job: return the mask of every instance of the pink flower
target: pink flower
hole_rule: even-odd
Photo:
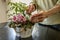
[[[15,22],[17,21],[17,17],[15,16],[13,16],[13,20],[12,18],[13,22]]]
[[[13,16],[13,22],[18,23],[25,23],[26,21],[26,19],[23,15],[19,14],[15,16]]]

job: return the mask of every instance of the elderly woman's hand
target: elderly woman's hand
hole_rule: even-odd
[[[27,14],[31,14],[31,12],[33,12],[36,8],[35,9],[35,4],[30,4],[28,7],[28,9],[26,11]]]
[[[31,16],[30,21],[33,23],[41,22],[46,18],[48,17],[47,12],[43,11],[39,12],[38,13]]]

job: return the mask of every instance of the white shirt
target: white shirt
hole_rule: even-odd
[[[60,4],[60,0],[35,0],[35,3],[39,6],[37,7],[41,9],[38,10],[45,10],[46,11],[54,7],[54,5],[58,3],[59,4]],[[60,13],[55,13],[57,14],[52,15],[44,20],[42,23],[43,24],[51,25],[54,24],[60,24]]]

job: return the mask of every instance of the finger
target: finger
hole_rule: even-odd
[[[39,18],[36,17],[31,17],[30,20],[35,20]]]
[[[31,16],[31,20],[33,20],[33,19],[42,19],[42,18],[46,18],[46,16],[45,15],[38,15],[38,14],[36,15],[36,14],[32,16]],[[35,15],[36,15],[36,16]],[[38,15],[38,16],[37,15]]]
[[[39,20],[34,19],[33,21],[32,19],[32,23],[35,23]]]
[[[31,18],[35,18],[38,17],[39,14],[35,14],[31,16]]]
[[[38,22],[40,22],[44,21],[45,18],[41,18],[43,19],[39,19]]]
[[[28,12],[29,13],[31,13],[34,9],[33,5],[29,5]]]
[[[38,13],[38,14],[31,15],[34,17],[41,16],[43,15],[43,11],[39,12]]]
[[[35,17],[40,17],[44,15],[42,14],[36,14],[32,16],[32,18]]]
[[[45,18],[46,17],[41,17],[36,19],[35,18],[36,22],[42,22]]]
[[[37,22],[36,21],[36,19],[31,20],[33,19],[29,20],[33,23]]]
[[[42,15],[40,16],[32,16],[31,19],[41,19],[46,17]]]
[[[34,18],[30,20],[33,22],[40,22],[44,20],[46,18],[40,17],[42,18]]]
[[[46,16],[39,16],[38,19],[46,18]]]
[[[41,20],[38,19],[34,20],[36,19],[32,20],[32,23],[36,23],[41,22],[45,19],[39,19]]]
[[[37,17],[32,17],[34,18],[30,17],[30,18],[31,21],[35,21],[39,18]]]

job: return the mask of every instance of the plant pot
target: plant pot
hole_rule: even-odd
[[[30,37],[32,33],[32,29],[27,28],[26,31],[22,28],[20,27],[16,27],[16,32],[18,36],[21,36],[21,38],[26,38]]]

